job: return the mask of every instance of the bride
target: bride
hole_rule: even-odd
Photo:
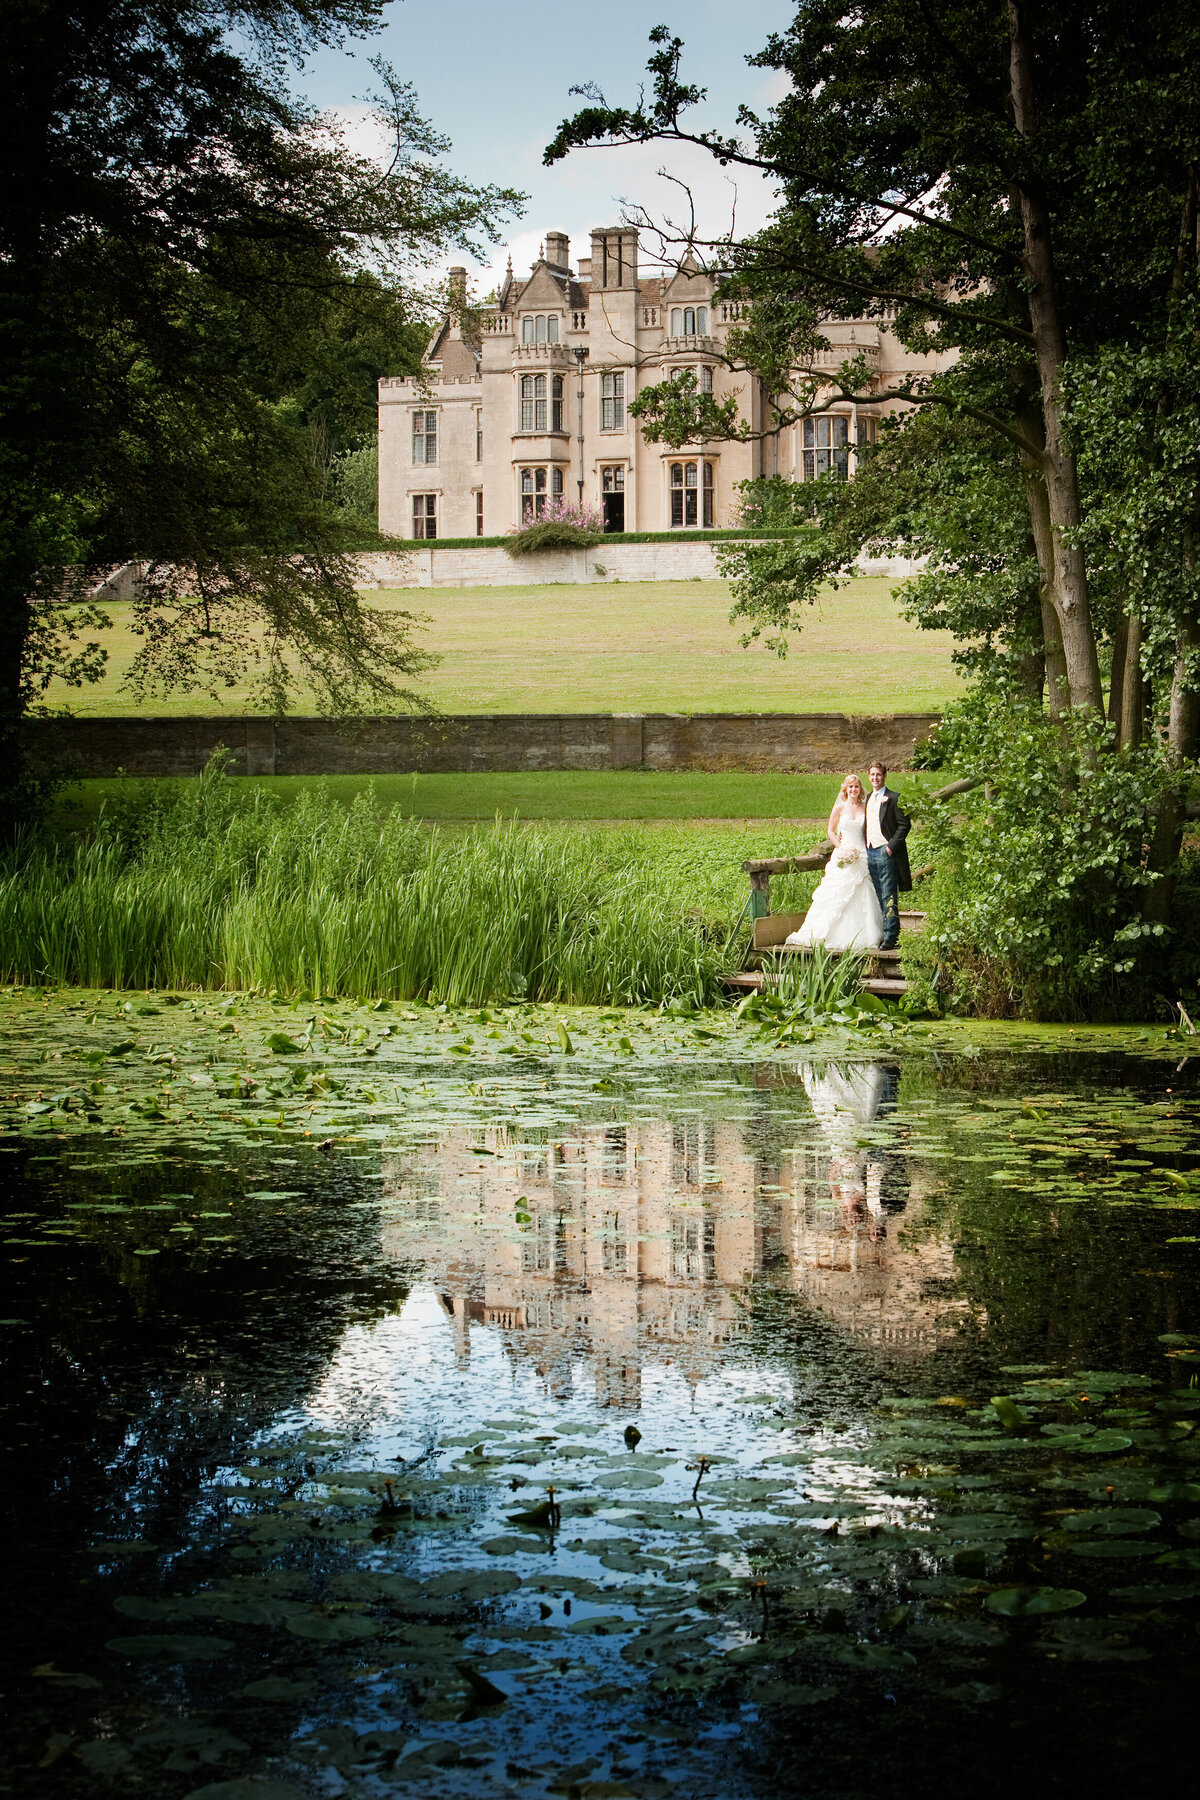
[[[883,945],[884,925],[881,907],[869,872],[866,841],[866,814],[864,788],[856,774],[846,776],[829,817],[828,830],[835,847],[802,925],[785,940],[787,945],[810,947],[820,943],[830,950],[869,949]]]

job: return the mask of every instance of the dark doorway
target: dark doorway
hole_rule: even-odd
[[[601,490],[604,530],[606,534],[623,532],[625,527],[624,501],[625,495],[625,465],[608,465],[601,468]]]

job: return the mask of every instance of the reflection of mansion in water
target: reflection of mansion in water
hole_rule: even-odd
[[[895,1150],[857,1147],[858,1125],[873,1116],[887,1090],[872,1076],[841,1092],[834,1076],[806,1077],[816,1126],[776,1167],[751,1153],[738,1124],[658,1121],[636,1125],[584,1126],[543,1145],[464,1129],[392,1165],[385,1190],[398,1215],[384,1237],[389,1252],[421,1265],[421,1278],[438,1289],[466,1357],[472,1324],[499,1328],[513,1358],[533,1366],[554,1392],[569,1393],[579,1359],[593,1362],[601,1403],[636,1404],[643,1364],[673,1365],[693,1384],[711,1371],[715,1350],[742,1328],[741,1290],[765,1271],[854,1338],[918,1352],[931,1348],[958,1325],[952,1249],[937,1238],[917,1242],[911,1228],[922,1207],[918,1172]]]

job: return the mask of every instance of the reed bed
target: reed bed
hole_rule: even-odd
[[[707,1003],[719,995],[719,975],[734,952],[728,921],[704,915],[651,880],[637,834],[579,830],[550,834],[507,824],[448,835],[378,807],[369,791],[347,809],[318,787],[286,807],[261,791],[247,802],[216,766],[190,788],[164,796],[147,783],[102,815],[96,834],[81,843],[29,843],[0,866],[0,975],[6,982],[129,988],[215,988],[476,1004],[517,996],[568,1003]]]

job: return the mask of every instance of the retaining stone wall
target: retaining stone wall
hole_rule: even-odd
[[[227,747],[239,774],[498,772],[552,770],[846,771],[879,756],[893,768],[906,768],[914,748],[937,724],[937,714],[855,717],[842,714],[628,714],[530,715],[458,715],[432,721],[409,717],[362,720],[229,718],[115,718],[29,721],[26,728],[34,753],[60,762],[80,777],[179,775],[198,774],[218,745]]]

